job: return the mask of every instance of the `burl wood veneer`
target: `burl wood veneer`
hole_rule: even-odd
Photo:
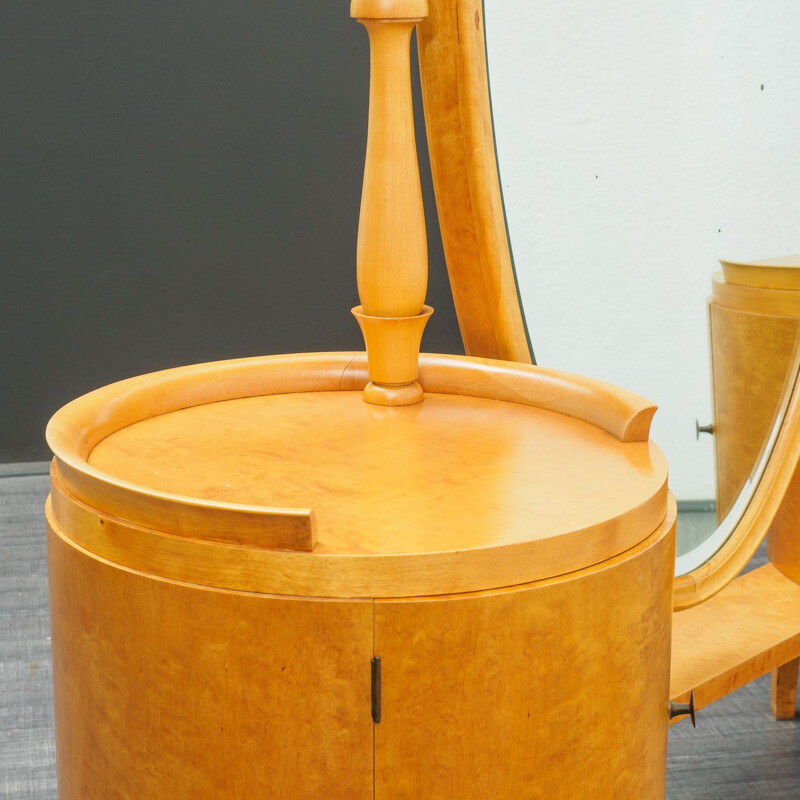
[[[413,406],[383,407],[365,403],[366,358],[347,353],[243,360],[176,369],[116,384],[79,399],[56,415],[48,431],[56,456],[48,513],[58,765],[61,797],[441,798],[663,796],[668,707],[674,505],[668,501],[665,460],[647,437],[653,406],[620,389],[535,367],[442,356],[421,358],[419,376],[427,399]],[[381,658],[380,722],[372,717],[371,659]]]
[[[424,304],[427,271],[424,226],[411,120],[408,45],[412,29],[428,12],[427,0],[353,0],[351,11],[367,29],[371,45],[370,119],[357,258],[360,305],[354,309],[368,351],[257,358],[176,369],[124,381],[78,399],[57,413],[47,431],[54,459],[48,514],[57,749],[60,798],[265,798],[485,800],[489,798],[661,798],[665,780],[675,507],[668,494],[666,461],[648,437],[655,406],[625,390],[551,370],[478,358],[418,355],[422,330],[432,310]],[[500,339],[518,329],[511,319]]]

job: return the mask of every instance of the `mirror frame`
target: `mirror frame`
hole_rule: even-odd
[[[482,0],[429,0],[429,16],[416,26],[427,139],[441,234],[460,331],[467,355],[524,363],[534,363],[517,287],[499,181],[488,82]]]
[[[534,364],[517,284],[499,180],[487,68],[483,0],[430,0],[430,15],[417,26],[420,74],[429,151],[441,234],[459,326],[467,355]],[[747,564],[766,535],[784,499],[800,457],[800,348],[796,348],[782,406],[785,410],[774,445],[728,540],[700,567],[675,579],[673,609],[679,611],[703,602],[728,585]]]

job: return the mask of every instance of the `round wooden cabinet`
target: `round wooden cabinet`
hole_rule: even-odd
[[[788,373],[800,324],[800,257],[789,259],[768,259],[752,263],[722,262],[724,270],[713,276],[709,310],[717,492],[717,516],[720,521],[732,507],[760,458],[776,419],[787,382],[793,379]]]
[[[395,408],[362,402],[367,375],[365,355],[332,353],[230,361],[172,370],[121,382],[78,399],[56,414],[47,432],[55,458],[47,511],[60,798],[414,798],[660,798],[664,794],[675,507],[668,494],[666,460],[648,438],[653,406],[619,389],[540,368],[459,357],[422,356],[418,370],[425,401]]]
[[[800,254],[751,262],[723,262],[724,273],[715,276],[710,311],[712,342],[712,363],[717,441],[717,470],[720,493],[728,505],[736,498],[737,487],[743,485],[767,443],[783,399],[797,378],[791,368],[800,330]],[[800,584],[800,538],[796,535],[800,521],[800,476],[796,471],[768,532],[768,551],[771,562],[789,578]]]

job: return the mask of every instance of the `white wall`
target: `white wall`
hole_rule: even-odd
[[[490,79],[501,177],[514,256],[533,346],[539,363],[605,379],[635,391],[660,404],[651,435],[669,457],[672,489],[680,500],[713,498],[713,451],[709,436],[695,443],[694,418],[710,422],[711,410],[705,299],[719,258],[753,258],[800,252],[800,2],[740,0],[653,1],[485,0]]]

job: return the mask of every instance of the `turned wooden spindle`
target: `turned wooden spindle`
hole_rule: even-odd
[[[412,29],[428,12],[427,0],[351,0],[351,15],[366,27],[370,42],[370,89],[368,137],[357,246],[357,276],[360,305],[352,310],[365,338],[370,382],[364,392],[364,401],[378,405],[409,405],[423,400],[423,392],[417,380],[419,350],[423,329],[433,310],[424,304],[427,287],[427,245],[413,122],[409,51]]]

